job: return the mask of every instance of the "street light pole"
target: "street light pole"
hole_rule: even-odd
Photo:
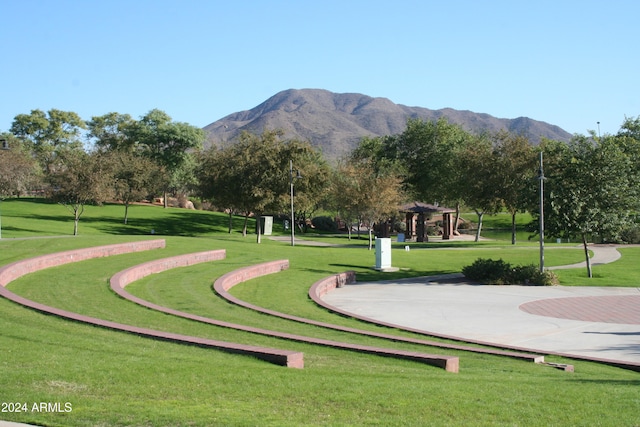
[[[294,226],[295,228],[294,221],[294,197],[293,190],[294,192],[293,177],[293,169],[292,160],[290,160],[290,191],[291,213],[291,222],[290,226],[291,230],[291,246],[295,246],[295,236],[294,238],[295,233]]]
[[[294,200],[294,186],[293,165],[292,160],[290,160],[290,191],[291,213],[291,246],[295,246],[295,221]],[[299,170],[296,170],[297,174],[295,178],[300,180],[302,177],[300,174]]]
[[[543,154],[541,150],[539,158],[539,171],[538,175],[539,183],[539,193],[540,198],[539,203],[539,211],[540,215],[539,222],[540,248],[540,272],[544,272],[544,178],[545,180],[543,169]]]

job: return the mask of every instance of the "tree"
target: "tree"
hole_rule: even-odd
[[[493,135],[493,142],[495,158],[494,172],[497,176],[497,184],[504,207],[511,213],[512,244],[516,245],[516,216],[519,211],[524,211],[528,208],[531,195],[535,193],[535,187],[536,157],[534,148],[525,136],[512,134],[506,131],[500,131]]]
[[[322,203],[327,204],[327,189],[330,184],[330,168],[321,153],[312,147],[310,143],[293,139],[285,141],[280,148],[280,159],[284,161],[279,167],[279,178],[284,181],[285,186],[289,189],[289,167],[288,160],[292,161],[293,167],[300,172],[301,179],[294,178],[295,205],[294,221],[302,231],[306,230],[306,219],[312,217],[314,212],[320,208]],[[290,192],[288,191],[279,195],[277,211],[282,212],[287,211],[290,205]]]
[[[20,114],[15,117],[10,130],[16,136],[30,142],[37,158],[46,172],[54,162],[56,157],[61,151],[82,149],[82,144],[80,138],[82,129],[86,129],[86,123],[75,113],[52,109],[46,113],[37,109],[28,114]]]
[[[576,135],[569,144],[548,140],[543,147],[545,158],[545,230],[551,236],[563,238],[580,238],[584,248],[588,277],[592,277],[592,270],[588,250],[588,243],[593,235],[598,235],[602,239],[616,239],[622,229],[629,221],[632,210],[639,208],[637,182],[637,160],[626,152],[625,139],[608,135],[601,138],[592,136]]]
[[[74,220],[74,236],[78,235],[78,224],[81,216],[84,212],[85,205],[89,203],[100,203],[113,196],[112,189],[109,184],[107,162],[103,161],[98,153],[89,154],[82,150],[66,150],[56,157],[56,162],[52,165],[47,176],[50,186],[48,194],[51,199],[61,204],[73,214]]]
[[[377,172],[394,173],[399,176],[404,177],[407,173],[406,168],[406,164],[398,153],[399,149],[399,135],[392,135],[390,136],[368,137],[361,138],[357,146],[350,155],[350,161],[360,162],[364,161],[368,161]]]
[[[234,153],[230,147],[223,149],[213,146],[209,149],[199,154],[198,159],[196,173],[198,177],[198,192],[200,196],[213,202],[217,207],[228,211],[229,215],[229,221],[228,232],[232,234],[233,224],[232,218],[235,212],[241,210],[241,206],[238,195],[240,194],[241,174],[238,170],[234,170],[239,166],[234,159]],[[246,224],[242,233],[246,236]]]
[[[482,228],[483,217],[487,213],[493,214],[499,211],[502,205],[502,199],[500,195],[500,182],[495,172],[497,164],[497,153],[493,148],[491,140],[485,135],[477,135],[457,160],[459,169],[465,180],[462,190],[464,202],[476,212],[478,220],[475,242],[479,241]]]
[[[129,208],[132,203],[140,201],[153,192],[154,179],[158,169],[157,165],[149,159],[145,157],[130,151],[110,151],[101,155],[100,157],[104,163],[108,165],[110,176],[110,180],[113,184],[113,194],[116,199],[122,202],[125,208],[123,224],[128,224],[128,218]]]
[[[427,121],[420,119],[409,119],[405,130],[401,135],[377,138],[363,138],[352,155],[352,159],[370,159],[374,168],[379,171],[384,170],[401,177],[405,191],[413,197],[424,201],[455,204],[456,208],[455,228],[457,229],[465,180],[457,166],[457,160],[469,142],[470,135],[459,126],[451,123],[442,118],[436,121]]]
[[[359,200],[362,192],[361,184],[358,172],[353,164],[348,162],[344,163],[340,163],[332,175],[331,185],[332,203],[342,220],[344,220],[347,226],[349,240],[351,240],[351,230],[354,222],[360,220]]]
[[[450,178],[455,170],[455,161],[461,149],[465,147],[469,136],[460,126],[448,122],[444,117],[436,121],[424,121],[420,119],[408,119],[406,130],[399,136],[397,154],[401,162],[406,165],[407,173],[405,181],[412,193],[423,200],[430,202],[437,201],[445,203],[459,201],[455,186],[450,185]]]
[[[640,141],[640,116],[634,118],[630,118],[626,117],[617,135],[619,137],[628,137],[636,141]]]
[[[334,196],[339,206],[339,210],[348,218],[356,216],[360,219],[364,219],[367,224],[369,237],[369,251],[373,245],[373,229],[374,225],[385,221],[396,214],[402,201],[402,181],[396,174],[377,174],[370,160],[354,160],[339,166],[334,182]]]
[[[259,219],[263,212],[287,212],[290,205],[289,186],[289,161],[301,172],[302,178],[296,182],[296,204],[303,213],[316,209],[319,201],[324,193],[329,174],[327,165],[318,152],[313,149],[309,143],[295,140],[282,141],[283,130],[265,130],[260,136],[244,131],[235,142],[220,148],[212,148],[201,154],[198,170],[200,180],[199,191],[205,197],[211,199],[220,207],[228,209],[231,215],[234,210],[245,214],[243,233],[245,236],[249,214],[253,214]],[[257,242],[260,243],[260,221],[258,220]]]
[[[26,193],[37,185],[41,177],[41,171],[38,166],[30,151],[25,147],[25,143],[13,135],[7,133],[3,133],[0,138],[6,142],[8,149],[4,149],[0,150],[0,195],[15,195],[19,196]]]
[[[178,175],[188,176],[184,168],[189,164],[194,165],[193,161],[189,163],[190,152],[201,148],[205,138],[204,130],[182,122],[173,122],[170,116],[161,110],[153,109],[138,121],[124,127],[124,132],[127,138],[131,141],[147,156],[161,167],[165,174],[165,179],[163,179],[165,208],[167,205],[167,193],[170,186],[177,186],[176,179]]]
[[[135,125],[135,120],[128,114],[121,114],[116,112],[112,112],[101,116],[95,116],[87,122],[88,133],[87,137],[94,140],[97,148],[101,151],[133,151],[135,148],[135,141],[130,136],[131,131],[130,128]]]

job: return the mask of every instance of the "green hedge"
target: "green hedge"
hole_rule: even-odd
[[[473,264],[464,267],[462,271],[465,276],[470,279],[484,284],[497,285],[540,285],[547,286],[560,284],[557,277],[553,272],[547,270],[540,272],[539,268],[533,264],[513,266],[501,259],[497,260],[478,258]]]

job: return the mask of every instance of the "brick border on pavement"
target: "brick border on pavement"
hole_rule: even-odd
[[[221,297],[234,304],[262,313],[298,322],[334,330],[385,339],[396,342],[404,342],[434,347],[488,354],[509,357],[539,363],[544,362],[544,356],[527,353],[520,353],[466,346],[405,337],[395,335],[369,331],[322,322],[287,314],[251,304],[231,295],[228,291],[236,283],[226,280],[217,280],[214,284],[213,288]],[[313,284],[309,291],[309,297],[318,304],[323,305],[320,297],[330,289],[355,282],[355,272],[348,271],[323,278]],[[274,272],[288,269],[289,265],[288,259],[263,264],[264,268],[269,269]],[[340,313],[352,317],[349,313],[344,312]]]

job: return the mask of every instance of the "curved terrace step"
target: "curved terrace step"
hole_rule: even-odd
[[[342,349],[350,350],[383,356],[412,360],[440,367],[450,372],[458,372],[459,366],[459,358],[452,356],[435,355],[417,352],[366,346],[285,333],[247,326],[218,320],[181,311],[158,305],[132,295],[123,289],[137,278],[145,277],[145,272],[154,270],[158,267],[149,264],[169,265],[176,262],[172,257],[135,266],[114,275],[110,281],[111,288],[122,297],[145,307],[180,317],[212,325],[279,338]],[[285,264],[279,261],[240,268],[220,277],[216,282],[223,287],[228,286],[227,289],[236,284],[256,277],[277,272],[288,268],[288,260]]]
[[[92,325],[135,334],[146,337],[187,344],[219,349],[229,352],[251,355],[270,362],[290,367],[303,368],[303,354],[298,352],[254,346],[250,346],[165,332],[118,323],[79,314],[38,303],[18,295],[5,288],[10,282],[24,275],[47,268],[88,259],[161,248],[165,247],[165,240],[146,241],[102,246],[55,253],[22,260],[0,267],[0,295],[23,306],[48,314]],[[173,268],[182,263],[186,265],[220,259],[220,251],[211,251],[207,253],[201,253],[196,256],[186,255],[179,260],[175,257],[163,266]],[[143,274],[160,267],[149,265],[147,269],[141,269],[138,273]]]
[[[241,269],[224,275],[215,281],[213,287],[216,293],[231,303],[265,314],[307,324],[334,330],[385,339],[397,342],[404,342],[434,347],[503,356],[539,363],[544,362],[544,356],[535,354],[504,351],[488,348],[472,347],[425,340],[369,331],[312,320],[268,309],[249,303],[231,295],[228,290],[237,284],[252,278],[248,272]],[[320,297],[329,290],[342,285],[355,282],[355,272],[349,271],[323,278],[312,285],[309,291],[310,298],[320,305],[324,305]],[[289,268],[289,260],[279,260],[265,263],[259,265],[261,270],[273,273]],[[353,317],[350,313],[342,312],[349,317]]]

